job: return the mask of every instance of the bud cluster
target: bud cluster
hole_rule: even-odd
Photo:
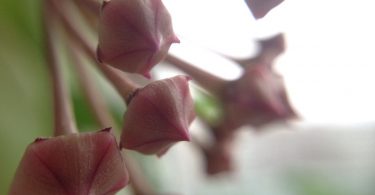
[[[233,170],[231,147],[235,130],[244,125],[258,127],[277,121],[283,121],[297,116],[288,101],[282,78],[271,69],[273,61],[284,49],[282,36],[261,42],[262,50],[256,58],[244,61],[231,59],[244,67],[243,75],[237,81],[224,81],[167,53],[171,44],[180,42],[173,30],[171,16],[161,0],[105,0],[100,5],[97,1],[85,0],[62,1],[52,0],[45,0],[43,16],[45,35],[47,64],[51,67],[51,74],[53,82],[55,113],[55,129],[53,138],[38,138],[28,146],[21,160],[10,188],[10,194],[114,194],[130,183],[137,194],[156,194],[149,190],[145,193],[148,183],[138,174],[142,174],[121,150],[126,149],[136,151],[146,155],[156,155],[160,157],[166,154],[169,149],[178,142],[192,140],[188,129],[196,116],[188,82],[192,79],[196,81],[209,91],[221,102],[222,117],[215,123],[208,123],[208,127],[214,138],[214,142],[210,146],[197,144],[202,152],[202,157],[205,161],[208,175]],[[94,132],[80,133],[76,130],[69,94],[66,92],[57,51],[56,37],[66,40],[65,45],[70,49],[88,100],[103,130]],[[91,60],[116,89],[128,105],[124,113],[119,141],[107,124],[115,125],[103,102],[101,95],[95,88],[78,58],[84,56]],[[139,74],[151,80],[150,70],[164,60],[186,72],[189,76],[180,75],[161,80],[154,80],[142,85],[131,79],[130,74]],[[87,40],[83,30],[79,30],[79,26],[69,13],[70,6],[76,6],[84,19],[98,35],[96,51],[91,42]],[[273,7],[277,5],[279,1],[247,1],[255,17],[261,18]],[[65,30],[67,36],[56,35],[56,30],[59,25]]]

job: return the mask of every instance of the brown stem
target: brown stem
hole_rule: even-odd
[[[85,52],[87,56],[93,60],[97,66],[106,77],[107,79],[111,81],[114,86],[125,102],[130,95],[139,87],[128,79],[125,76],[121,71],[104,64],[100,63],[96,60],[96,53],[94,48],[89,44],[90,42],[76,29],[80,29],[74,25],[71,21],[72,21],[64,11],[65,10],[60,8],[64,5],[57,5],[55,0],[51,1],[53,7],[62,23],[67,33],[73,41],[78,46]]]
[[[46,0],[43,8],[44,20],[43,27],[45,35],[45,44],[47,63],[49,66],[52,78],[53,87],[54,109],[54,116],[55,120],[54,125],[54,134],[55,136],[78,132],[76,126],[75,120],[73,115],[72,108],[68,93],[65,85],[64,84],[62,72],[57,57],[57,47],[54,41],[55,35],[53,23],[52,18],[51,19],[52,13],[48,10],[50,10]]]
[[[210,73],[199,68],[194,65],[179,58],[169,53],[165,59],[165,61],[169,63],[188,74],[204,88],[214,95],[220,95],[223,87],[224,87],[227,82],[225,79],[222,79]]]

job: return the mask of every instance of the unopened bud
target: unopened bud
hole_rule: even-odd
[[[272,9],[284,1],[282,0],[246,0],[246,2],[253,15],[256,19],[262,18]]]
[[[114,136],[108,131],[100,131],[93,133],[86,133],[65,135],[36,141],[29,145],[21,161],[14,178],[10,190],[10,195],[27,194],[31,195],[52,194],[113,194],[127,185],[129,179],[128,174],[119,149]]]
[[[193,102],[190,93],[188,83],[189,78],[185,76],[177,76],[172,78],[156,81],[138,90],[128,105],[128,109],[124,117],[124,126],[122,132],[120,145],[125,148],[134,150],[146,154],[156,154],[159,156],[163,155],[172,145],[179,141],[190,141],[190,136],[188,130],[189,125],[195,117]]]
[[[99,44],[97,52],[98,60],[113,66],[127,72],[144,74],[148,78],[150,69],[162,60],[166,55],[172,43],[178,43],[179,41],[172,28],[171,17],[161,0],[112,0],[103,4],[100,20],[99,37]]]

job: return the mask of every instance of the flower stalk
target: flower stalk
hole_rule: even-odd
[[[70,46],[68,50],[75,66],[78,75],[79,81],[83,90],[87,100],[97,121],[102,128],[111,126],[113,127],[115,123],[113,119],[110,114],[110,111],[106,105],[104,98],[100,92],[96,88],[94,84],[94,78],[89,73],[89,69],[84,63],[82,59],[82,55],[77,47]],[[69,44],[72,45],[71,41]]]
[[[198,67],[175,56],[169,53],[164,60],[179,69],[183,71],[193,78],[194,81],[198,82],[201,86],[214,95],[220,95],[222,90],[225,85],[227,81],[199,68]]]
[[[43,26],[45,34],[45,49],[47,59],[47,63],[49,67],[51,74],[53,86],[54,117],[55,121],[54,134],[55,136],[78,132],[72,110],[72,106],[69,98],[69,94],[64,83],[62,72],[58,59],[57,54],[57,47],[56,42],[52,41],[55,39],[54,34],[55,36],[53,21],[54,18],[48,17],[44,17],[44,21]],[[45,3],[43,11],[46,16],[52,16],[51,10],[47,3]]]

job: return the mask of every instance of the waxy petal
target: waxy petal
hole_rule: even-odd
[[[144,74],[148,78],[150,69],[165,57],[172,43],[178,43],[179,41],[175,35],[172,28],[171,17],[161,0],[111,0],[103,5],[102,12],[100,19],[99,38],[99,42],[97,54],[99,60],[127,72]]]
[[[10,194],[46,195],[55,194],[113,194],[127,185],[128,181],[128,174],[120,152],[114,136],[108,131],[98,131],[100,132],[63,135],[47,139],[38,139],[33,143],[29,145],[22,159],[17,171],[10,189]]]
[[[174,144],[179,141],[190,141],[190,136],[188,130],[189,125],[195,117],[193,102],[190,93],[188,83],[189,78],[185,76],[177,76],[172,78],[156,81],[138,90],[129,103],[127,112],[124,117],[124,126],[122,132],[120,145],[125,148],[135,150],[145,154],[153,154],[162,155]]]

